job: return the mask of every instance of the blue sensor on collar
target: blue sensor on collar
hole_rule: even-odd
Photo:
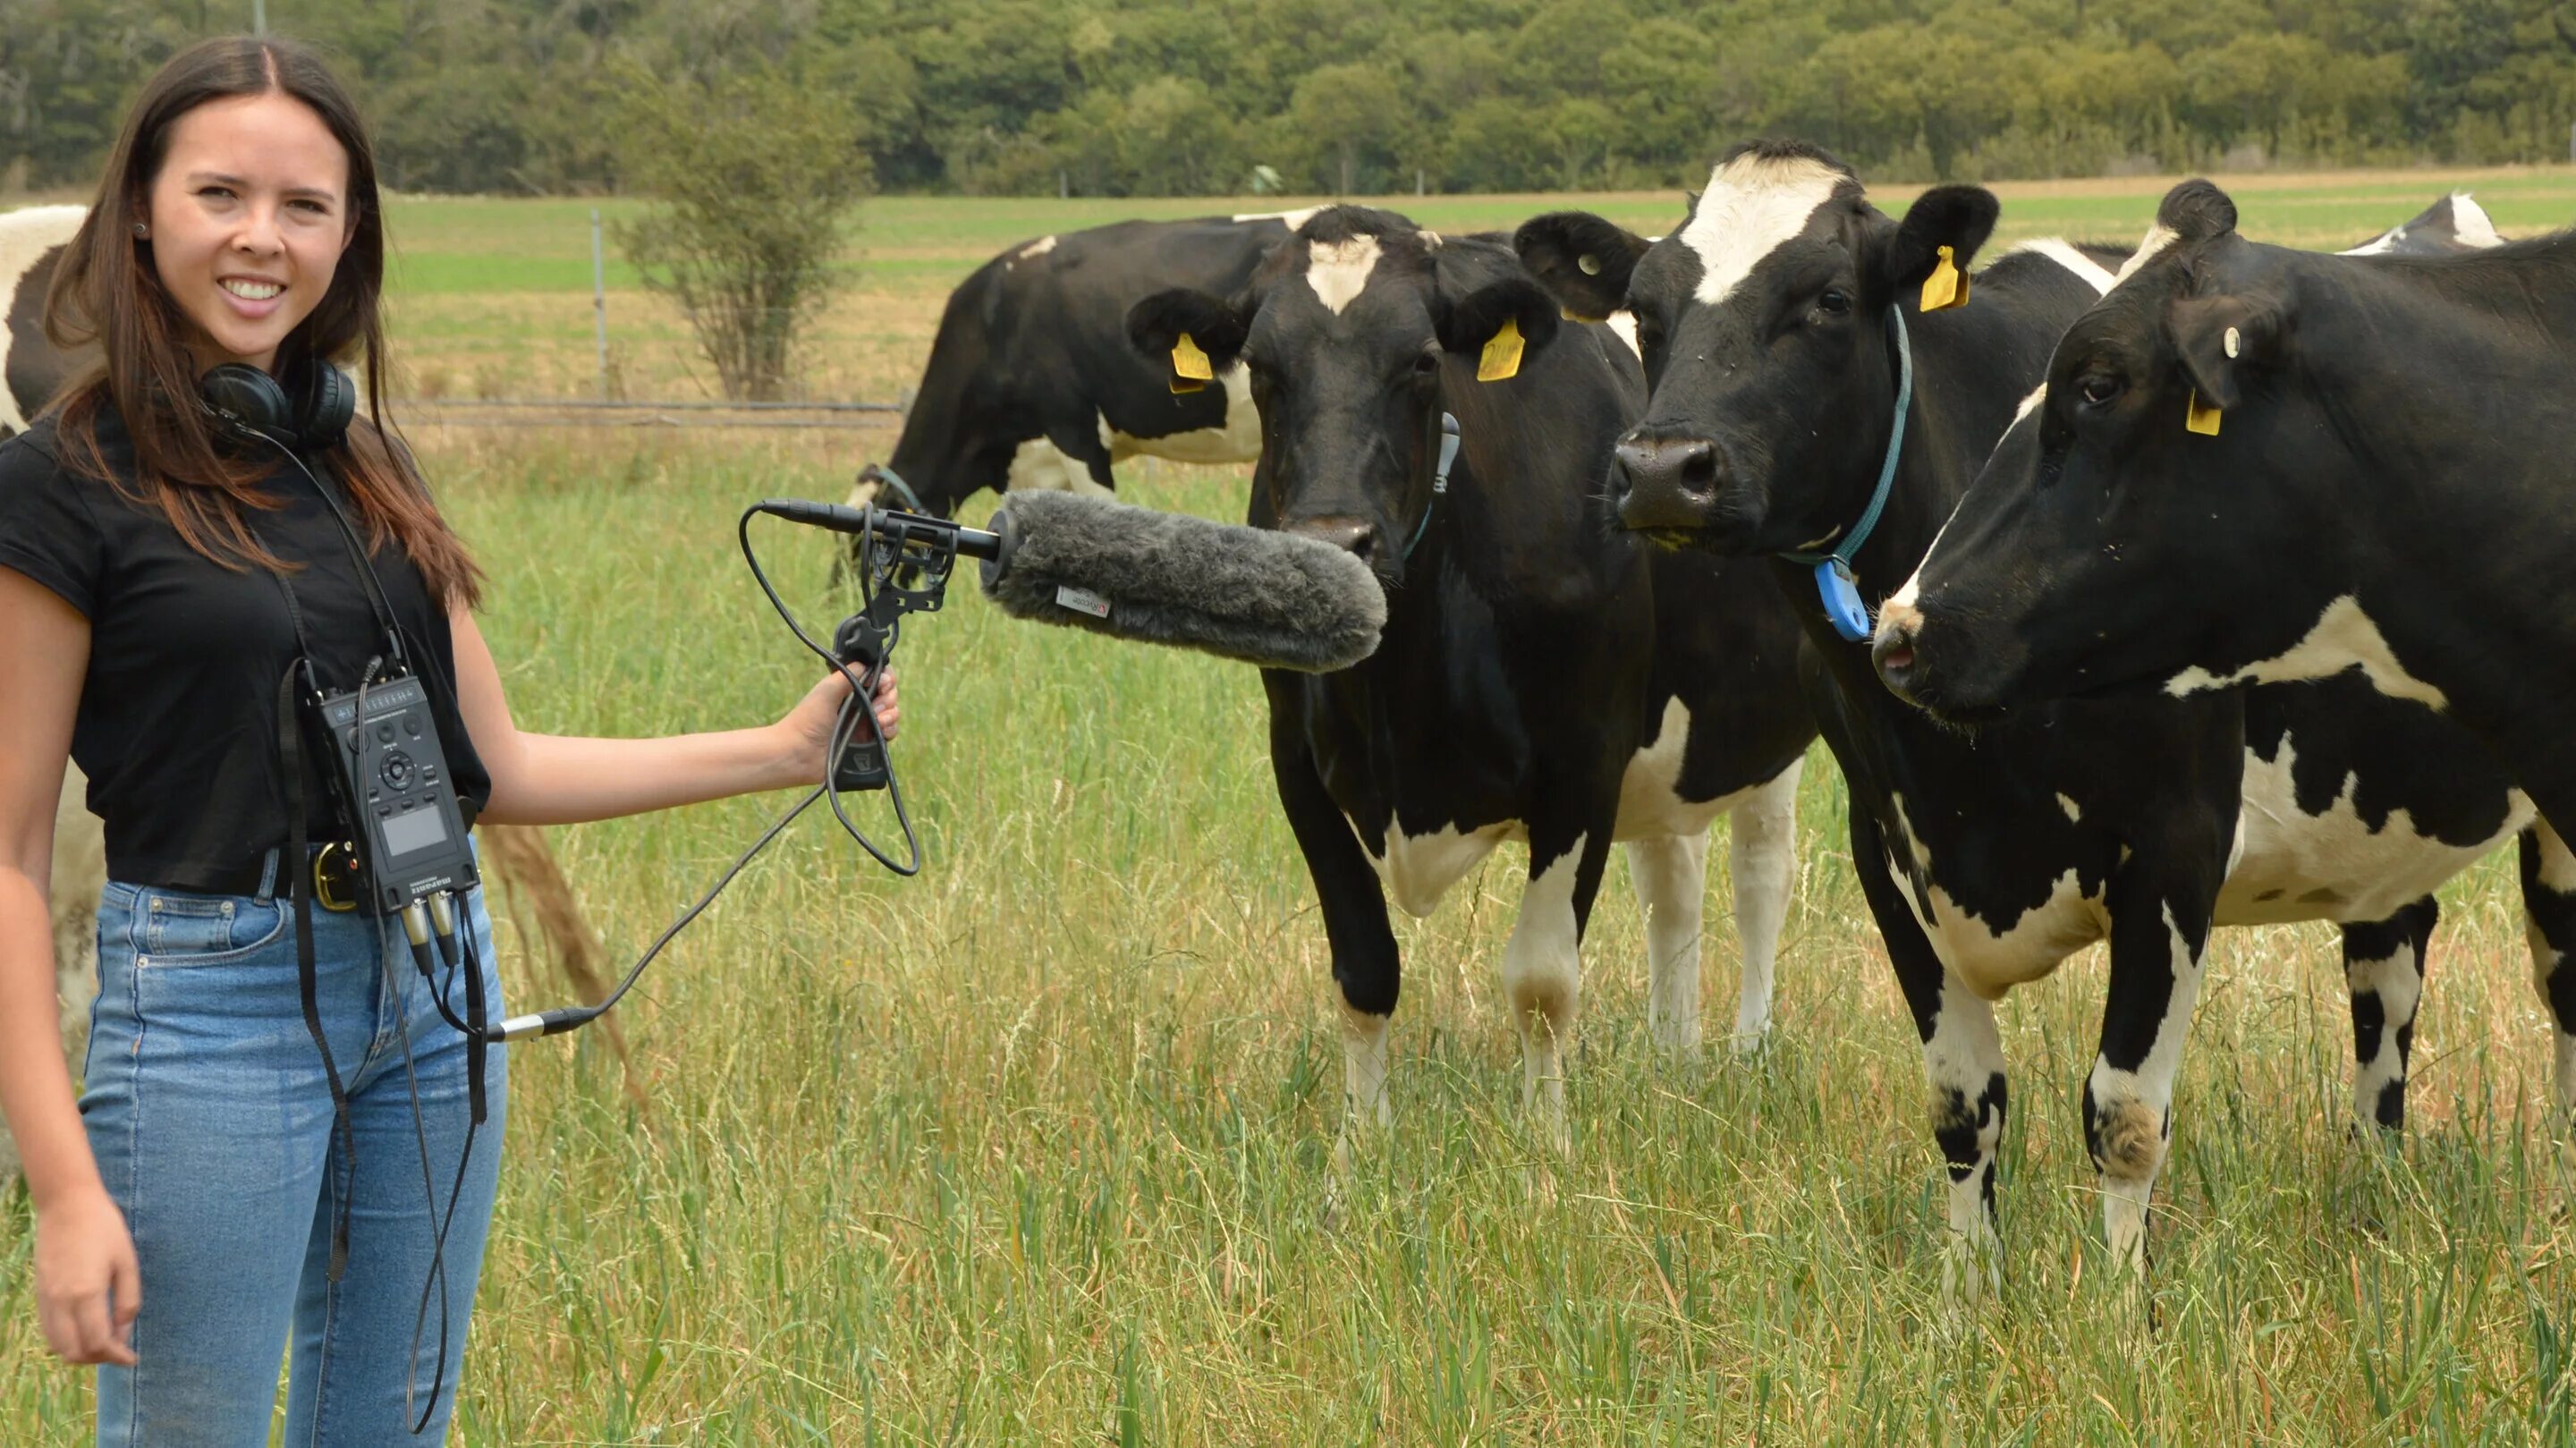
[[[1839,635],[1847,641],[1863,641],[1871,636],[1871,621],[1848,566],[1837,558],[1828,558],[1815,565],[1814,573],[1824,613]]]

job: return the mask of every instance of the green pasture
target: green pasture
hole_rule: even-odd
[[[1366,1146],[1338,1222],[1322,1215],[1343,1067],[1322,929],[1266,775],[1256,680],[1243,668],[1005,620],[965,589],[907,630],[902,768],[929,865],[910,882],[882,873],[820,817],[800,823],[671,953],[625,1012],[651,1105],[634,1109],[599,1037],[515,1047],[503,1193],[461,1400],[467,1444],[2565,1443],[2576,1241],[2546,1181],[2547,1031],[2529,990],[2509,861],[2493,861],[2445,892],[2408,1137],[2392,1148],[2348,1126],[2349,1029],[2331,929],[2223,932],[2193,1037],[2143,1293],[2105,1260],[2076,1101],[2098,1029],[2101,965],[2091,954],[2003,1007],[2016,1106],[2004,1156],[2005,1296],[1963,1320],[1940,1305],[1941,1172],[1925,1123],[1918,1050],[1844,858],[1839,777],[1821,754],[1808,772],[1796,900],[1782,950],[1776,1039],[1760,1057],[1661,1061],[1643,1032],[1643,938],[1623,865],[1614,865],[1585,952],[1583,1017],[1570,1065],[1575,1147],[1555,1159],[1520,1114],[1518,1049],[1492,984],[1523,870],[1508,847],[1424,922],[1398,921],[1409,966],[1395,1035],[1394,1130]],[[735,512],[762,494],[829,495],[844,477],[796,440],[422,431],[423,454],[493,581],[485,622],[525,725],[632,734],[766,719],[800,692],[812,669],[767,613],[732,546]],[[779,807],[765,798],[553,834],[586,909],[621,955],[638,949]],[[80,1440],[87,1385],[42,1356],[27,1295],[28,1218],[0,1211],[0,1420],[12,1445]],[[824,540],[771,524],[762,556],[816,620],[832,619]],[[1238,506],[1239,476],[1146,465],[1129,482],[1141,501],[1221,516]],[[1712,885],[1707,1018],[1728,1020],[1737,971],[1721,862]],[[507,992],[520,1005],[563,998],[504,924]]]

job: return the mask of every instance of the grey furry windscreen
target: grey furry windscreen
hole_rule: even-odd
[[[1374,652],[1387,615],[1384,594],[1370,569],[1351,553],[1319,541],[1066,493],[1032,492],[1012,494],[1005,506],[1018,542],[1000,568],[987,564],[982,577],[986,595],[1015,617],[1078,627],[1122,638],[1187,647],[1267,667],[1322,673],[1350,667]]]

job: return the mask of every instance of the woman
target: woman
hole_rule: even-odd
[[[333,426],[328,361],[362,354],[370,398],[383,396],[383,222],[369,143],[344,90],[309,51],[286,41],[237,38],[202,43],[169,61],[136,101],[84,227],[59,266],[47,323],[59,342],[100,345],[103,366],[0,452],[0,1103],[22,1146],[36,1214],[35,1288],[46,1341],[69,1362],[99,1364],[100,1443],[266,1443],[280,1353],[292,1328],[287,1442],[378,1445],[423,1427],[438,1442],[464,1336],[494,1194],[505,1052],[488,1050],[490,1118],[470,1152],[466,1039],[445,1021],[396,921],[314,907],[315,842],[345,835],[291,725],[280,735],[281,675],[333,692],[380,680],[398,650],[424,681],[462,806],[491,822],[563,824],[816,781],[849,683],[835,672],[775,725],[723,733],[629,741],[547,737],[517,730],[474,614],[480,576],[400,450],[370,416]],[[67,753],[84,767],[107,832],[111,879],[99,916],[101,993],[78,1107],[56,1040],[45,885],[52,820]],[[200,381],[227,363],[268,373],[290,405],[254,438],[208,408]],[[492,952],[479,892],[463,921],[490,993]],[[889,678],[872,703],[890,734],[899,715]],[[338,526],[320,490],[335,487],[355,527]],[[383,595],[371,602],[357,539]]]

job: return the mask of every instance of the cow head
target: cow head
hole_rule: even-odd
[[[1940,713],[1965,718],[2044,699],[2160,683],[2179,693],[2290,649],[2343,589],[2339,536],[2320,535],[2299,520],[2332,517],[2338,421],[2292,379],[2296,277],[2282,254],[2238,237],[2234,204],[2207,181],[2177,186],[2116,286],[2061,337],[2047,374],[1913,576],[1882,609],[1874,646],[1882,678],[1899,692]]]
[[[1533,219],[1515,237],[1523,261],[1577,314],[1600,316],[1623,305],[1632,311],[1653,394],[1644,419],[1619,440],[1608,485],[1623,525],[1669,543],[1740,555],[1826,548],[1865,508],[1891,430],[1897,367],[1886,312],[1945,264],[1963,271],[1994,225],[1999,205],[1981,188],[1948,186],[1927,191],[1898,223],[1871,206],[1848,167],[1803,143],[1761,141],[1739,146],[1719,162],[1680,230],[1650,244],[1593,215],[1562,213]]]
[[[1326,540],[1355,553],[1389,586],[1402,582],[1405,550],[1431,508],[1444,388],[1475,388],[1481,357],[1500,334],[1516,331],[1524,354],[1544,349],[1556,334],[1560,309],[1501,245],[1467,238],[1443,238],[1391,213],[1335,206],[1316,214],[1267,256],[1244,293],[1226,300],[1187,288],[1150,295],[1128,312],[1129,340],[1150,360],[1194,350],[1216,375],[1237,364],[1247,367],[1264,434],[1252,512],[1254,522]]]

